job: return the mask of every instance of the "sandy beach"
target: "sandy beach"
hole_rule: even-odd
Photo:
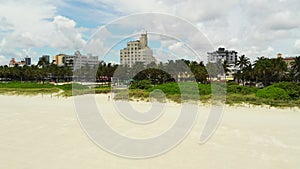
[[[79,124],[75,110],[73,98],[52,97],[48,95],[40,96],[10,96],[0,95],[0,168],[7,169],[83,169],[93,169],[97,168],[106,169],[197,169],[292,169],[298,169],[300,165],[300,110],[295,108],[283,109],[260,107],[226,106],[221,124],[211,139],[205,145],[198,144],[200,134],[210,110],[210,106],[201,106],[197,121],[191,132],[182,142],[169,152],[153,158],[135,160],[118,157],[101,149],[89,139]],[[96,95],[95,99],[100,109],[106,110],[103,116],[108,124],[117,131],[129,137],[145,138],[162,133],[175,121],[179,113],[177,103],[168,103],[164,114],[157,120],[151,124],[143,125],[133,124],[123,118],[113,110],[113,101],[108,101],[107,95]],[[149,107],[147,103],[141,102],[136,102],[131,105],[138,110],[146,111]]]

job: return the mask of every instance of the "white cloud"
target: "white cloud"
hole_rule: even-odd
[[[7,59],[8,58],[2,55],[0,55],[0,65],[3,65],[8,64],[9,60]]]
[[[13,24],[8,22],[6,17],[2,17],[1,19],[0,17],[0,31],[8,31],[12,30],[13,26]]]
[[[0,28],[0,34],[2,37],[0,47],[1,54],[7,57],[17,57],[21,54],[20,58],[25,56],[24,50],[43,47],[51,47],[59,51],[64,51],[72,49],[72,50],[82,48],[85,43],[81,34],[76,27],[76,22],[65,17],[56,15],[56,7],[47,0],[35,1],[29,0],[27,1],[7,1],[0,4],[0,17]],[[37,52],[32,51],[30,54],[36,56]]]
[[[53,27],[53,30],[51,31],[49,39],[51,40],[51,42],[50,46],[54,48],[59,48],[65,50],[75,49],[79,49],[83,47],[84,46],[86,42],[82,39],[82,35],[79,33],[75,27],[76,25],[75,21],[74,21],[62,16],[56,16],[55,18],[54,16],[54,21],[51,23]]]
[[[76,7],[73,14],[74,18],[78,19],[82,12],[87,12],[86,16],[90,16],[94,19],[98,19],[103,23],[108,22],[107,17],[97,17],[100,16],[107,16],[111,19],[117,16],[123,16],[136,13],[151,12],[160,12],[181,17],[196,25],[205,36],[201,35],[193,35],[193,30],[189,27],[184,27],[175,20],[169,20],[165,18],[160,18],[150,17],[148,18],[140,17],[130,21],[125,19],[126,24],[121,28],[117,28],[116,32],[112,29],[107,30],[107,36],[122,36],[127,35],[127,28],[134,25],[137,33],[143,29],[172,34],[179,38],[191,43],[192,47],[198,50],[202,49],[204,55],[209,50],[212,50],[208,47],[203,49],[204,44],[207,43],[206,36],[212,44],[215,49],[221,46],[232,49],[236,49],[238,52],[247,54],[247,56],[253,59],[259,56],[273,56],[279,49],[281,53],[294,53],[294,48],[299,49],[300,29],[300,12],[298,9],[300,1],[296,0],[226,0],[222,1],[212,0],[208,1],[202,0],[188,0],[184,1],[176,0],[149,0],[145,1],[135,0],[128,1],[120,0],[87,0],[83,1],[43,0],[38,1],[32,0],[20,0],[8,1],[0,0],[0,51],[2,55],[9,56],[20,54],[24,55],[23,51],[17,49],[30,49],[33,53],[35,48],[49,46],[60,51],[80,49],[86,43],[83,39],[91,29],[81,28],[77,26],[78,20],[71,19],[58,13],[57,7]],[[107,42],[100,40],[94,40],[92,48],[99,50],[107,50]],[[69,5],[77,1],[92,6],[92,9],[84,9],[80,10],[81,6]],[[165,39],[161,38],[162,44],[168,47],[175,44],[170,43]],[[92,22],[92,18],[88,18],[79,25],[81,25],[87,21]],[[146,24],[139,25],[139,20],[147,21]],[[100,23],[98,20],[94,23]]]
[[[300,52],[300,40],[296,40],[294,45],[296,53],[299,54]]]

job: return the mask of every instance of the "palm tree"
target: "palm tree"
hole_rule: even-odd
[[[296,57],[294,62],[293,63],[292,67],[292,71],[295,81],[298,81],[299,83],[300,79],[300,56],[299,56],[297,57]]]
[[[207,78],[209,77],[206,69],[203,63],[204,62],[197,63],[196,61],[192,61],[194,62],[191,62],[191,64],[190,68],[194,75],[197,82],[206,83],[207,83]]]
[[[245,56],[246,55],[241,55],[235,64],[236,67],[237,65],[239,69],[238,74],[241,74],[237,76],[242,78],[242,82],[244,86],[244,80],[243,69],[249,65],[250,63],[251,65],[250,59]],[[238,81],[239,83],[239,78]]]
[[[230,66],[227,61],[226,59],[222,64],[223,71],[222,69],[224,76],[226,81],[226,76],[229,71],[230,73],[230,68],[229,70]]]
[[[256,75],[256,83],[258,82],[262,82],[264,85],[265,86],[269,85],[272,78],[272,73],[273,73],[271,69],[272,65],[271,60],[267,58],[263,57],[259,57],[255,62],[254,67],[254,71]]]
[[[253,66],[251,63],[246,67],[244,69],[243,75],[245,76],[241,77],[245,79],[243,80],[250,82],[251,87],[252,85],[252,83],[255,79],[255,75],[253,70]]]
[[[37,65],[42,67],[43,68],[49,66],[50,63],[49,62],[46,58],[47,57],[41,57],[38,62]]]
[[[287,68],[287,64],[280,58],[275,58],[277,59],[271,59],[271,65],[272,63],[271,71],[273,72],[272,77],[272,78],[274,82],[279,82],[283,80],[281,79],[284,79],[286,75]]]
[[[245,55],[241,55],[243,56],[240,56],[235,65],[239,67],[240,70],[244,70],[242,69],[244,68],[250,64],[251,63],[249,57],[248,59]]]

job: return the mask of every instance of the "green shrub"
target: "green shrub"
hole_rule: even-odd
[[[292,99],[298,99],[300,96],[300,83],[286,82],[279,82],[281,83],[277,83],[270,86],[275,87],[277,87],[282,89],[285,90]]]
[[[227,93],[244,94],[242,95],[252,94],[256,93],[258,89],[258,88],[255,87],[243,86],[238,85],[234,84],[230,84],[228,85],[227,86]]]
[[[211,94],[211,85],[209,84],[198,84],[199,92],[200,95],[207,95]]]
[[[287,100],[291,99],[291,98],[287,92],[283,89],[278,87],[268,86],[268,87],[261,89],[256,92],[256,96],[258,97],[271,99],[278,100]]]
[[[148,89],[149,92],[153,91],[157,89],[161,90],[161,91],[167,95],[181,94],[180,93],[180,89],[177,83],[173,82],[171,83],[167,83],[155,86],[152,87]]]
[[[148,89],[152,87],[152,85],[150,81],[148,80],[142,80],[140,81],[139,81],[135,83],[132,85],[131,85],[130,89]]]

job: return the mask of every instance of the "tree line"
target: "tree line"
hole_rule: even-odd
[[[110,81],[112,76],[122,80],[126,80],[131,79],[135,81],[148,80],[153,84],[160,84],[177,81],[196,81],[200,83],[208,83],[212,80],[228,76],[230,72],[230,65],[225,61],[219,61],[215,63],[208,63],[205,65],[201,60],[200,62],[181,59],[182,60],[170,60],[166,63],[161,62],[157,64],[153,62],[145,66],[142,62],[138,62],[131,67],[124,65],[120,65],[108,63],[101,61],[98,67],[96,68],[85,65],[80,69],[73,71],[70,66],[58,66],[43,59],[41,59],[37,65],[25,66],[21,67],[17,65],[13,67],[4,66],[0,66],[0,77],[2,80],[25,81],[52,81],[59,82],[72,81],[75,76],[82,78],[83,77],[89,81],[91,80],[100,81]],[[298,56],[292,64],[291,68],[280,58],[270,58],[260,57],[252,63],[250,61],[244,54],[238,58],[234,66],[236,71],[233,72],[234,81],[238,82],[244,85],[254,85],[261,82],[264,86],[283,81],[298,82],[300,81],[300,57]]]

